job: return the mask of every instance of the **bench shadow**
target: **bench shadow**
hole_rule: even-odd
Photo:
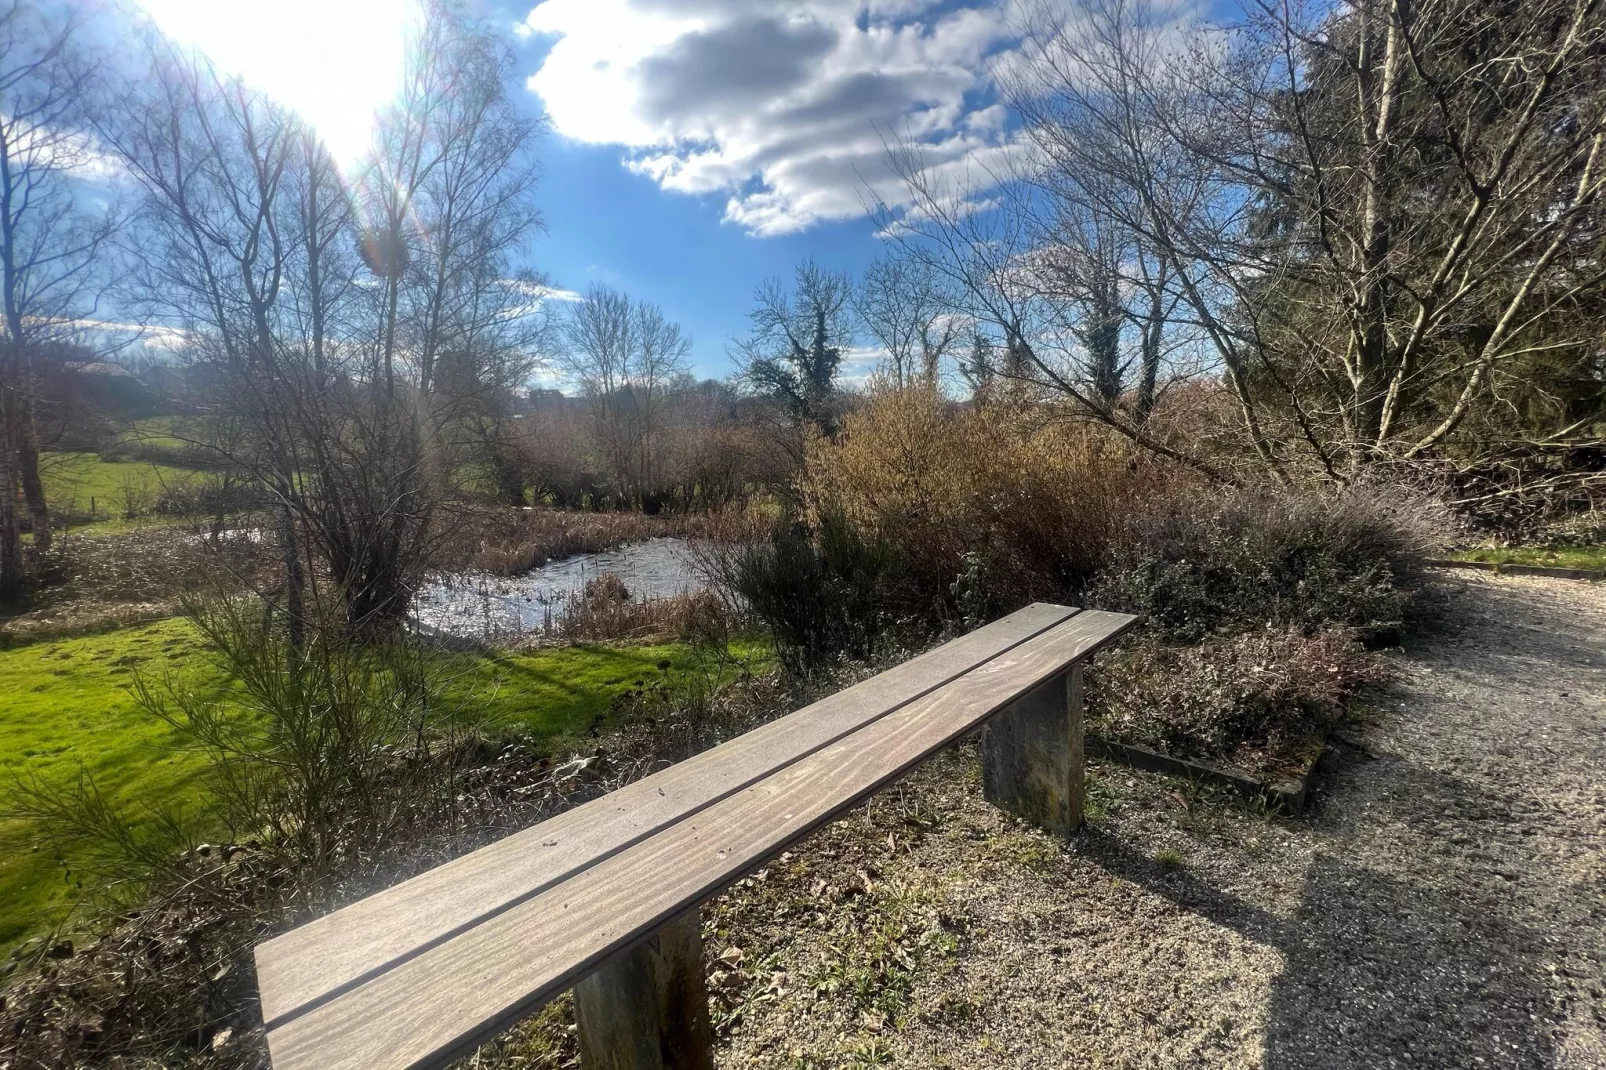
[[[1541,1069],[1557,1065],[1542,936],[1509,917],[1504,907],[1467,883],[1444,879],[1469,863],[1444,860],[1449,869],[1430,882],[1417,882],[1330,855],[1318,855],[1308,867],[1294,914],[1286,919],[1247,902],[1190,871],[1164,867],[1113,835],[1090,828],[1079,836],[1080,852],[1112,873],[1252,940],[1281,950],[1286,964],[1273,984],[1267,1016],[1263,1066],[1268,1070],[1358,1069],[1391,1066]],[[1479,791],[1465,782],[1401,762],[1390,774],[1391,797],[1413,791],[1475,808]],[[1408,867],[1440,866],[1438,853],[1400,861]],[[1388,798],[1372,808],[1370,819],[1389,815]]]

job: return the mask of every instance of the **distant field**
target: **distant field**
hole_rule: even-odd
[[[107,461],[92,452],[48,455],[42,459],[41,472],[47,500],[58,514],[77,517],[91,515],[102,520],[123,520],[131,512],[137,515],[151,512],[165,489],[188,484],[201,477],[192,470],[133,460]]]
[[[178,809],[198,836],[209,836],[202,789],[196,775],[202,764],[167,725],[140,709],[126,689],[135,669],[156,674],[169,669],[189,685],[224,696],[226,683],[205,657],[190,626],[180,619],[106,633],[0,651],[0,756],[0,779],[9,795],[15,777],[41,777],[55,783],[71,782],[82,768],[112,801],[126,805],[153,798]],[[613,699],[636,682],[660,677],[659,661],[669,661],[671,676],[685,669],[692,653],[682,644],[629,647],[581,646],[499,656],[449,655],[441,663],[448,674],[447,697],[498,733],[527,735],[556,750],[584,735],[595,719],[607,717]],[[14,820],[0,822],[0,952],[63,913],[76,892],[70,873],[48,849],[33,850],[25,840],[27,826]],[[764,649],[754,643],[739,652],[760,658]]]
[[[1581,547],[1545,548],[1474,549],[1457,553],[1455,557],[1461,560],[1503,564],[1517,564],[1593,570],[1606,570],[1606,546],[1582,546]]]

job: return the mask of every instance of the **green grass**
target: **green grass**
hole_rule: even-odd
[[[173,449],[185,449],[193,443],[193,433],[179,416],[159,416],[137,421],[119,436],[123,443],[131,445],[141,444]]]
[[[171,672],[186,685],[224,697],[228,683],[201,650],[189,623],[178,619],[0,651],[0,799],[11,793],[20,777],[70,784],[83,769],[112,803],[137,810],[143,801],[156,800],[179,813],[197,836],[209,836],[199,754],[186,749],[172,728],[140,708],[126,689],[134,672]],[[578,646],[495,656],[460,654],[442,656],[446,698],[495,734],[522,735],[555,752],[580,743],[593,727],[607,727],[614,698],[637,683],[686,672],[694,653],[682,643],[644,646]],[[49,848],[32,849],[27,824],[14,820],[0,821],[0,952],[63,916],[78,891],[69,868]],[[737,645],[735,653],[758,660],[767,656],[759,643]]]
[[[129,506],[133,505],[136,513],[150,511],[164,488],[191,482],[199,476],[192,470],[132,460],[108,461],[94,453],[83,452],[51,455],[42,459],[41,472],[46,498],[55,512],[76,515],[89,514],[92,502],[95,516],[115,520],[125,518]]]
[[[1606,546],[1576,546],[1555,548],[1531,547],[1501,549],[1481,548],[1462,551],[1454,555],[1458,560],[1503,564],[1515,564],[1593,570],[1606,570]]]
[[[140,710],[125,688],[136,664],[155,672],[169,667],[195,685],[223,688],[223,680],[198,656],[198,645],[186,622],[164,621],[153,625],[0,651],[0,692],[7,696],[0,718],[0,792],[14,791],[16,777],[39,777],[58,784],[74,779],[81,767],[112,802],[127,806],[144,797],[182,804],[193,799],[197,757],[182,751],[170,727]],[[16,942],[39,924],[56,918],[75,893],[67,870],[45,849],[31,850],[22,840],[28,829],[14,819],[0,825],[0,947]]]

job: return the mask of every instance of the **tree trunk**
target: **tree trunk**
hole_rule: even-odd
[[[281,482],[280,491],[280,535],[286,583],[286,611],[290,651],[298,656],[304,645],[306,620],[305,580],[293,516],[288,495],[292,492],[289,486]]]
[[[1157,398],[1157,384],[1163,344],[1166,315],[1163,290],[1158,285],[1150,290],[1148,316],[1141,329],[1140,377],[1137,400],[1137,418],[1139,423],[1145,423],[1153,412]]]
[[[17,504],[19,487],[15,445],[14,394],[4,382],[0,382],[0,603],[22,601],[28,589]]]
[[[18,401],[21,412],[18,422],[18,438],[17,455],[18,475],[29,516],[34,540],[33,548],[36,555],[48,554],[52,544],[51,522],[40,473],[38,439],[31,357],[24,353],[20,357],[20,380],[21,392]]]

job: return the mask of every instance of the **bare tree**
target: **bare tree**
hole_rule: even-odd
[[[1071,17],[1043,3],[1029,35],[1033,48],[1006,91],[1051,170],[1080,191],[1092,190],[1115,223],[1156,251],[1188,316],[1213,346],[1256,456],[1277,472],[1301,454],[1341,481],[1374,457],[1419,458],[1442,448],[1476,414],[1506,408],[1540,352],[1589,353],[1589,329],[1573,311],[1595,305],[1601,290],[1602,21],[1597,0],[1544,0],[1519,12],[1498,12],[1477,0],[1415,6],[1360,0],[1336,8],[1250,2],[1229,27],[1183,34],[1168,13],[1133,0],[1090,0]],[[1562,420],[1547,439],[1588,431]],[[1484,453],[1492,442],[1464,441],[1459,448]]]
[[[1131,411],[1116,403],[1120,396],[1119,324],[1125,312],[1121,285],[1128,267],[1106,253],[1093,262],[1101,273],[1096,295],[1088,284],[1094,276],[1083,245],[1054,245],[1054,229],[1034,203],[1043,187],[1029,160],[1013,164],[1007,174],[992,171],[956,176],[929,167],[918,146],[906,140],[890,148],[891,163],[904,182],[911,207],[901,214],[880,203],[876,212],[882,231],[890,236],[900,254],[946,279],[976,326],[966,378],[994,389],[994,381],[1021,389],[1048,391],[1069,401],[1084,416],[1102,422],[1143,447],[1223,481],[1234,477],[1192,447],[1148,425],[1146,407]],[[1102,385],[1086,342],[1089,338],[1105,347],[1106,374]]]
[[[741,376],[760,394],[780,402],[797,419],[829,432],[836,416],[836,379],[844,353],[853,343],[855,334],[850,314],[851,283],[846,275],[827,271],[808,259],[797,266],[790,291],[779,279],[767,279],[755,293],[755,307],[749,314],[751,329],[748,337],[735,343],[733,352]]]
[[[593,442],[603,455],[617,485],[622,489],[629,487],[631,459],[636,451],[628,408],[633,401],[628,391],[638,346],[637,329],[639,325],[634,303],[626,294],[598,284],[590,288],[584,299],[572,306],[564,327],[564,346],[559,363],[580,388],[587,401],[591,417]]]
[[[273,500],[285,570],[285,608],[295,637],[303,625],[306,576],[298,521],[307,513],[300,448],[309,402],[318,397],[319,380],[306,380],[291,366],[298,347],[286,345],[280,298],[295,252],[287,176],[298,159],[312,167],[306,148],[310,139],[293,117],[239,83],[221,78],[197,57],[181,53],[153,33],[147,37],[146,66],[137,79],[113,94],[114,106],[100,118],[99,131],[146,193],[128,251],[141,257],[142,270],[132,277],[133,295],[150,319],[181,325],[192,342],[188,358],[206,374],[214,423],[235,431],[208,444],[227,452],[218,459],[244,472]],[[321,249],[325,242],[315,237],[302,248]]]
[[[966,334],[966,323],[953,296],[945,292],[941,278],[924,262],[905,257],[883,257],[872,263],[863,274],[853,292],[852,305],[864,332],[884,349],[890,374],[899,386],[920,382],[935,385],[940,379],[941,365]]]
[[[603,286],[595,286],[572,308],[564,330],[565,350],[560,363],[581,387],[591,410],[594,441],[605,457],[621,496],[654,508],[660,492],[658,467],[666,397],[689,369],[690,338],[655,305],[634,301],[630,296]]]
[[[689,357],[691,342],[678,324],[668,320],[657,305],[637,305],[637,337],[639,352],[630,386],[638,428],[637,441],[638,500],[651,512],[661,505],[662,483],[659,458],[662,448],[667,398],[676,390],[683,392],[689,387],[690,375]]]
[[[79,179],[96,164],[96,149],[84,130],[83,106],[90,89],[91,67],[78,44],[79,18],[72,9],[49,8],[22,0],[6,0],[0,4],[0,315],[0,429],[0,601],[21,597],[28,582],[16,502],[19,490],[25,503],[36,554],[49,551],[52,533],[40,472],[34,353],[41,346],[79,332],[81,320],[94,310],[100,258],[117,218],[114,211],[90,209]]]
[[[505,94],[512,62],[491,33],[440,6],[431,9],[410,58],[406,90],[383,122],[360,195],[349,187],[316,136],[293,115],[153,36],[147,65],[103,123],[105,137],[146,192],[136,250],[149,266],[136,280],[147,315],[185,328],[196,371],[212,382],[209,401],[218,426],[243,426],[247,432],[203,442],[266,494],[278,518],[285,579],[283,603],[294,635],[303,622],[306,590],[325,576],[334,584],[352,634],[382,635],[400,624],[441,528],[434,505],[444,490],[442,459],[462,423],[523,379],[532,359],[528,347],[542,320],[538,277],[517,263],[524,241],[540,221],[528,202],[534,175],[526,156],[535,129],[518,117]]]

